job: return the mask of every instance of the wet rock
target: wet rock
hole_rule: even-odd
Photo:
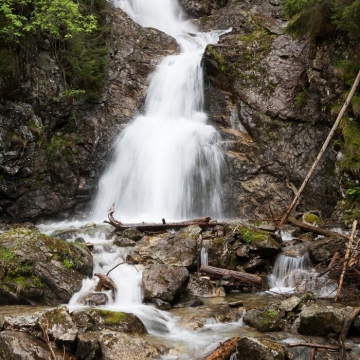
[[[113,244],[119,247],[124,247],[135,246],[136,244],[136,242],[135,241],[125,237],[117,237],[117,238],[113,240]]]
[[[118,360],[121,353],[121,360],[146,360],[156,358],[161,354],[158,348],[152,345],[147,341],[140,337],[136,337],[114,331],[106,330],[102,330],[99,340],[100,345],[104,360]]]
[[[250,337],[242,337],[239,341],[237,345],[237,355],[236,359],[240,360],[244,359],[268,360],[286,360],[285,351],[283,346],[273,341],[265,339],[257,339]]]
[[[208,277],[202,277],[194,275],[191,274],[189,280],[186,290],[187,293],[197,296],[204,297],[210,297],[214,296],[215,292],[215,290],[213,284]]]
[[[134,241],[136,241],[140,240],[143,236],[143,235],[138,229],[134,228],[129,228],[123,231],[123,236],[128,238]]]
[[[146,299],[158,298],[171,303],[185,291],[189,277],[188,270],[184,267],[159,264],[153,264],[151,265],[147,265],[143,271],[142,280],[144,295]]]
[[[87,294],[80,299],[79,302],[82,304],[92,306],[98,306],[107,304],[109,300],[108,296],[104,293],[94,292],[95,293],[91,293]]]
[[[203,16],[210,15],[211,13],[214,9],[218,9],[225,6],[229,0],[207,0],[203,1],[185,0],[180,0],[180,4],[182,8],[188,16],[197,18]]]
[[[100,332],[90,332],[88,333],[79,334],[77,338],[78,342],[77,343],[77,347],[75,355],[77,360],[97,360],[102,358],[101,348],[99,342]]]
[[[158,309],[164,310],[168,310],[172,308],[172,305],[168,302],[158,298],[152,298],[151,301]]]
[[[46,329],[47,326],[47,332],[50,340],[55,342],[58,348],[61,349],[64,347],[68,352],[73,352],[76,347],[76,341],[78,330],[69,313],[68,309],[64,307],[60,307],[46,312],[38,321],[39,326]]]
[[[263,332],[279,331],[284,330],[286,325],[283,319],[285,315],[285,311],[280,307],[275,305],[271,306],[261,309],[256,309],[248,311],[244,317],[244,322],[249,325],[257,329],[258,331]]]
[[[253,272],[261,268],[268,263],[263,259],[259,257],[254,257],[245,264],[244,263],[243,269],[247,272]]]
[[[73,294],[81,288],[82,279],[86,278],[91,273],[93,265],[91,253],[85,248],[73,243],[68,243],[28,229],[14,229],[0,235],[0,246],[6,261],[0,262],[0,278],[1,282],[0,289],[1,294],[0,303],[4,304],[25,303],[31,302],[39,304],[54,305],[68,302]]]
[[[317,215],[315,213],[307,212],[302,215],[302,221],[306,224],[311,225],[317,227],[322,227],[324,224],[323,220]]]
[[[197,297],[192,296],[190,295],[187,295],[183,296],[178,300],[176,302],[173,306],[175,308],[181,308],[196,307],[204,305],[204,302],[200,299]]]
[[[231,308],[227,305],[218,305],[216,306],[203,306],[196,308],[196,312],[190,312],[186,309],[182,308],[172,309],[171,312],[181,318],[182,323],[194,323],[192,322],[200,323],[204,325],[210,321],[214,321],[223,323],[234,322],[238,321],[242,316],[246,310],[243,308]]]
[[[345,313],[346,311],[350,311],[351,307],[347,310],[335,308],[330,306],[321,306],[314,304],[305,308],[300,314],[300,322],[297,330],[300,334],[305,335],[322,336],[326,336],[332,334],[338,335],[341,331],[344,325]]]
[[[243,302],[241,301],[233,301],[235,302],[230,302],[227,304],[231,307],[236,308],[241,307],[243,306]]]
[[[0,333],[0,360],[18,360],[22,359],[31,360],[47,360],[53,358],[45,342],[35,338],[26,333],[17,331],[4,331]],[[55,354],[59,359],[70,360],[70,358],[66,353],[64,356],[63,352],[53,348]]]
[[[176,233],[170,234],[163,234],[158,236],[146,237],[137,243],[136,249],[129,253],[129,258],[139,262],[154,262],[171,265],[188,267],[195,266],[198,255],[198,243],[202,229],[197,226],[190,226]]]
[[[31,314],[26,314],[12,315],[1,317],[0,315],[0,329],[5,330],[11,330],[15,329],[17,331],[28,332],[32,329],[31,328],[35,326],[38,320],[42,315],[45,311],[39,311],[35,313]]]
[[[337,250],[341,255],[345,251],[345,247],[346,243],[342,238],[338,237],[327,237],[311,242],[308,248],[310,259],[315,262],[323,262],[329,260]]]

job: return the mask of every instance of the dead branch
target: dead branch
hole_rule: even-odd
[[[350,92],[340,112],[322,147],[315,160],[302,184],[288,209],[284,215],[279,225],[282,226],[292,211],[298,200],[307,183],[315,170],[333,135],[340,122],[359,84],[360,80],[360,70],[354,82]]]
[[[99,281],[95,289],[96,292],[101,292],[103,288],[109,289],[115,291],[117,290],[116,286],[113,280],[109,277],[105,275],[96,273],[93,275],[99,277]]]
[[[358,308],[354,308],[352,312],[347,316],[344,323],[343,328],[339,336],[339,340],[340,360],[346,360],[346,355],[345,340],[352,322],[355,318],[360,312],[360,307],[356,307]]]
[[[140,224],[128,224],[122,223],[114,218],[113,214],[115,210],[115,204],[112,205],[108,213],[108,217],[109,221],[104,221],[114,226],[116,231],[121,231],[125,230],[129,228],[137,228],[140,232],[153,231],[164,231],[172,229],[179,229],[187,227],[193,225],[197,225],[203,229],[205,228],[214,227],[218,225],[223,225],[220,223],[210,223],[211,218],[207,217],[197,218],[190,220],[178,222],[166,223],[167,222],[148,224],[144,223]]]
[[[296,347],[300,346],[307,347],[316,348],[320,348],[330,350],[334,350],[339,351],[339,346],[327,345],[312,343],[295,343],[291,344],[286,344],[287,347]]]
[[[306,224],[301,221],[297,220],[295,217],[289,216],[288,221],[294,225],[299,227],[303,230],[312,232],[320,235],[329,236],[336,236],[347,240],[347,237],[341,234],[325,229],[313,226]]]
[[[42,324],[40,320],[39,323],[39,325],[43,333],[44,338],[47,346],[51,354],[51,356],[52,360],[57,360],[56,356],[50,342],[48,334],[49,323],[47,318],[45,314],[44,313],[43,317],[46,321],[45,325]]]
[[[231,354],[235,352],[237,344],[240,339],[240,337],[233,337],[223,343],[219,343],[221,344],[209,355],[204,358],[204,360],[226,360],[230,358]]]
[[[345,263],[344,261],[342,272],[340,277],[338,289],[337,293],[335,297],[335,301],[337,301],[341,291],[345,273],[348,261],[347,261],[349,257],[351,250],[352,243],[354,239],[354,237],[356,230],[357,224],[357,220],[354,220],[351,233],[348,244],[345,256]]]
[[[224,269],[211,266],[203,265],[200,268],[200,272],[201,272],[212,275],[223,276],[230,276],[235,279],[239,280],[240,283],[247,286],[252,285],[258,287],[262,287],[262,281],[261,277],[258,276],[253,274]]]
[[[337,251],[336,251],[333,256],[331,260],[328,265],[327,270],[331,270],[336,264],[340,257],[340,253]]]
[[[138,270],[135,265],[134,263],[126,261],[122,262],[118,264],[112,268],[107,272],[106,276],[108,276],[110,272],[119,266],[126,263],[127,264],[133,265],[137,271],[138,271]],[[95,275],[97,275],[96,273]]]

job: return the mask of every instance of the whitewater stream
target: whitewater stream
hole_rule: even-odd
[[[136,22],[144,27],[154,27],[174,37],[180,46],[181,53],[164,58],[151,76],[144,112],[136,117],[119,136],[116,141],[114,154],[107,170],[101,178],[90,221],[102,222],[112,203],[116,203],[115,217],[125,222],[159,221],[165,216],[168,221],[186,219],[205,214],[221,219],[221,178],[224,165],[224,158],[220,145],[220,136],[214,127],[207,123],[207,117],[203,110],[203,82],[201,66],[201,59],[206,46],[217,43],[221,35],[231,30],[218,30],[200,34],[189,22],[182,20],[181,10],[176,0],[118,0],[113,3],[124,10]],[[202,359],[223,341],[233,336],[248,336],[261,337],[267,336],[243,325],[241,318],[238,322],[221,324],[211,317],[202,329],[190,330],[181,323],[181,312],[167,312],[159,310],[153,306],[143,304],[141,265],[133,266],[124,264],[111,271],[111,277],[119,290],[114,299],[108,294],[108,304],[99,308],[132,313],[139,317],[147,328],[149,342],[164,345],[168,350],[160,358],[183,360]],[[105,237],[104,233],[100,231],[90,237],[86,232],[81,235],[85,241],[93,244],[94,273],[105,274],[116,265],[125,261],[130,248],[120,248],[113,245]],[[307,270],[306,259],[288,260],[292,265],[284,265],[284,258],[278,258],[279,265],[270,281],[271,287],[292,288],[294,281],[284,280],[294,267],[303,272]],[[68,305],[70,310],[84,309],[81,299],[95,288],[98,278],[94,276],[83,281],[82,289],[73,296]],[[241,296],[241,300],[250,307],[256,302],[265,306],[274,298],[264,293],[255,301],[251,294]],[[62,228],[65,224],[39,227],[41,231],[50,234],[57,228]],[[207,265],[207,249],[201,249],[201,261]],[[224,301],[224,297],[206,300],[208,306],[214,303]],[[308,356],[300,352],[296,358],[303,359]],[[239,293],[230,295],[236,300]],[[191,308],[184,311],[197,311]]]

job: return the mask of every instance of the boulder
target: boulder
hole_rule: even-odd
[[[280,307],[276,305],[273,305],[268,307],[260,309],[256,309],[248,311],[245,315],[243,319],[245,323],[255,328],[261,332],[265,332],[280,331],[285,329],[287,323],[283,319],[286,314],[284,310]]]
[[[331,306],[320,306],[316,304],[313,304],[309,306],[304,308],[300,314],[300,321],[298,325],[298,332],[303,335],[322,336],[326,336],[332,334],[337,336],[341,331],[344,325],[345,317],[346,312],[351,310],[351,308],[346,309],[348,310],[335,308]]]
[[[331,259],[334,253],[338,251],[341,255],[345,250],[346,244],[343,238],[337,237],[328,237],[317,240],[311,242],[308,248],[310,259],[315,262],[323,262]]]
[[[160,264],[154,264],[146,266],[143,272],[142,278],[143,290],[145,299],[151,300],[153,298],[157,298],[171,303],[185,291],[189,277],[188,270],[184,267]]]
[[[130,228],[126,229],[122,232],[123,236],[130,239],[134,241],[138,241],[139,240],[143,237],[143,233],[142,233],[136,228]]]
[[[270,340],[264,339],[257,339],[250,337],[243,337],[238,341],[237,348],[237,352],[236,359],[241,360],[245,359],[248,360],[286,360],[286,355],[284,347],[278,343]]]
[[[105,305],[108,303],[109,299],[108,295],[106,293],[100,292],[93,292],[83,296],[79,301],[81,303],[85,305],[94,306]]]
[[[139,262],[154,262],[171,265],[188,267],[195,266],[199,251],[198,242],[200,240],[201,228],[195,225],[182,229],[178,232],[170,234],[163,234],[158,236],[146,237],[137,243],[136,249],[129,253],[129,258]]]
[[[52,358],[52,356],[45,342],[35,338],[28,334],[23,332],[15,331],[2,331],[0,334],[0,360],[48,360]],[[55,354],[58,359],[70,360],[70,356],[57,349],[53,349]]]
[[[5,260],[0,263],[0,304],[29,303],[56,305],[68,302],[73,294],[80,290],[82,282],[92,271],[93,263],[91,254],[88,249],[78,244],[70,243],[50,237],[33,230],[18,228],[6,232],[0,235],[0,247],[1,257]]]
[[[137,316],[133,314],[107,310],[97,309],[93,309],[85,312],[80,312],[74,315],[74,321],[78,327],[83,329],[83,331],[89,332],[100,331],[104,329],[114,330],[115,331],[135,335],[143,335],[147,333],[145,326]]]
[[[76,325],[73,321],[68,309],[64,307],[58,307],[58,308],[48,311],[41,316],[37,323],[39,327],[46,329],[49,337],[50,341],[54,341],[59,349],[65,348],[70,353],[74,351],[76,347],[76,342],[78,330]]]
[[[77,338],[78,342],[77,343],[77,347],[75,355],[77,360],[97,360],[102,358],[101,350],[99,342],[100,332],[90,332],[88,333],[79,334]]]
[[[151,344],[143,338],[131,336],[127,334],[122,333],[105,329],[101,331],[99,341],[102,353],[104,359],[109,360],[118,360],[121,353],[121,360],[147,360],[159,357],[160,353],[159,349]]]
[[[118,237],[113,240],[113,244],[119,247],[126,247],[135,246],[136,244],[136,242],[135,241],[125,237]]]
[[[202,277],[194,275],[191,274],[189,280],[186,290],[187,293],[197,296],[204,297],[210,297],[215,296],[215,289],[213,285],[213,284],[208,277]]]

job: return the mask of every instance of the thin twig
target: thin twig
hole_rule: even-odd
[[[108,271],[106,275],[107,276],[108,276],[110,272],[119,266],[126,263],[127,264],[133,265],[138,272],[140,271],[136,268],[136,267],[134,263],[126,261],[121,263],[120,263],[115,266]]]
[[[48,332],[49,323],[47,318],[45,314],[44,313],[43,317],[46,321],[45,325],[47,326],[45,328],[39,321],[39,324],[42,330],[45,340],[46,343],[49,350],[51,354],[51,356],[53,360],[57,360],[56,356],[54,352],[49,339]]]

